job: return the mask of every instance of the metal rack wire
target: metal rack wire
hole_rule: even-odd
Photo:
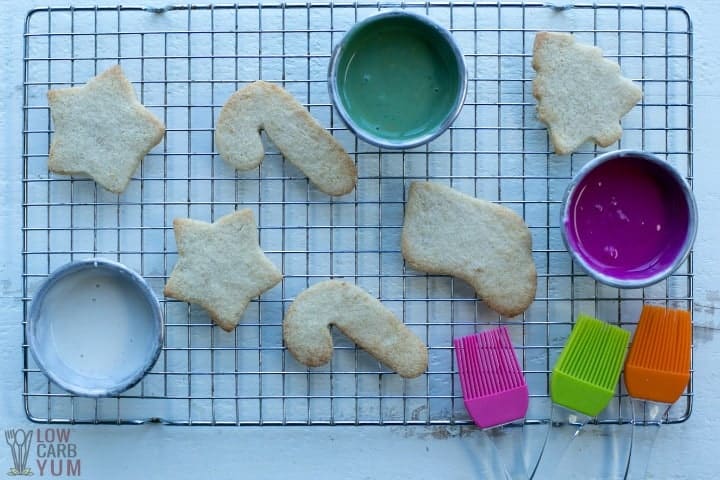
[[[540,30],[572,31],[584,42],[596,44],[644,89],[644,99],[623,121],[625,134],[617,146],[655,151],[692,179],[692,26],[685,10],[674,7],[583,5],[561,8],[539,3],[411,2],[396,4],[336,4],[312,3],[292,4],[171,6],[161,9],[141,7],[42,8],[30,11],[25,22],[23,300],[26,312],[39,285],[52,270],[69,261],[97,255],[122,262],[144,275],[161,299],[166,321],[164,349],[156,365],[141,383],[116,398],[94,399],[74,397],[53,384],[36,367],[24,342],[24,400],[28,417],[35,422],[108,423],[160,422],[195,425],[468,424],[452,354],[452,339],[500,323],[509,327],[532,394],[528,423],[545,421],[549,417],[548,375],[579,311],[632,330],[643,301],[692,309],[692,257],[667,281],[645,289],[621,291],[597,284],[572,264],[562,244],[558,224],[560,200],[571,175],[599,151],[589,146],[569,157],[551,154],[544,126],[536,121],[531,62],[533,35]],[[466,56],[469,72],[467,104],[452,128],[428,146],[400,152],[378,150],[354,138],[331,109],[325,81],[330,49],[355,21],[390,7],[425,13],[450,29]],[[537,300],[520,319],[503,319],[484,307],[467,284],[448,277],[422,274],[405,267],[398,244],[408,183],[426,178],[510,207],[524,217],[532,232],[534,258],[539,272]],[[123,195],[110,194],[88,179],[49,174],[46,161],[53,131],[46,99],[47,89],[79,85],[114,63],[121,63],[143,103],[167,125],[166,139],[148,155]],[[355,158],[360,173],[356,191],[333,199],[316,190],[271,147],[259,170],[237,174],[214,153],[213,123],[228,96],[245,83],[259,78],[279,83],[300,100]],[[218,330],[201,309],[162,297],[162,287],[177,258],[171,219],[181,216],[211,221],[239,207],[253,208],[259,225],[261,246],[284,273],[283,283],[252,302],[234,334]],[[297,294],[311,284],[332,277],[345,277],[380,299],[429,344],[429,372],[414,380],[402,380],[338,334],[331,364],[310,370],[298,364],[282,346],[281,317]],[[669,422],[684,421],[691,413],[693,385],[668,415]],[[610,408],[600,422],[626,422],[621,408]],[[627,397],[619,388],[616,405]]]

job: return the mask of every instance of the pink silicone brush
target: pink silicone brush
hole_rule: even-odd
[[[476,425],[483,429],[490,429],[518,421],[525,417],[529,403],[528,389],[512,345],[507,328],[503,326],[486,331],[455,339],[454,344],[464,401],[467,410]],[[521,469],[516,468],[508,469],[508,464],[517,465],[514,454],[518,452],[522,454],[524,449],[518,449],[519,442],[510,440],[499,442],[503,436],[499,435],[489,435],[502,458],[512,460],[504,462],[505,474],[507,478],[528,478],[525,462],[521,455]],[[522,433],[522,428],[513,429]]]

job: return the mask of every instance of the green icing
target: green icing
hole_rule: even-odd
[[[359,128],[371,135],[395,141],[401,141],[430,133],[440,126],[452,112],[459,93],[459,70],[452,50],[436,30],[411,18],[396,18],[381,19],[352,34],[347,40],[337,68],[337,83],[340,99],[349,117],[353,119]]]

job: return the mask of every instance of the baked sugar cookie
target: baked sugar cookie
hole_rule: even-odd
[[[539,119],[548,125],[551,141],[557,154],[570,154],[586,141],[591,140],[603,147],[609,146],[623,135],[620,120],[642,97],[642,90],[630,80],[621,76],[619,64],[603,58],[600,48],[577,43],[573,35],[565,33],[539,32],[536,36],[534,44],[533,65],[537,75],[533,82],[533,93],[538,101],[537,110]]]
[[[208,311],[213,321],[226,331],[232,331],[238,323],[250,300],[282,281],[282,274],[264,254],[258,244],[258,234],[252,210],[244,209],[224,216],[212,224],[185,218],[176,218],[173,223],[179,258],[164,288],[165,296],[200,305]]]
[[[117,193],[124,191],[132,175],[146,154],[163,139],[165,126],[147,110],[137,99],[131,84],[124,75],[119,65],[115,65],[89,81],[84,86],[48,91],[48,100],[55,130],[49,154],[48,167],[50,171],[68,175],[88,175],[107,190]]]
[[[426,272],[451,275],[463,279],[471,285],[490,308],[503,315],[516,316],[528,308],[535,296],[537,275],[532,257],[530,232],[523,219],[509,209],[459,192],[449,187],[429,182],[415,182],[410,185],[401,238],[401,247],[403,256],[411,268]]]
[[[319,366],[328,362],[332,355],[333,345],[329,327],[335,326],[356,343],[379,361],[394,370],[403,377],[412,378],[420,375],[426,370],[428,361],[427,348],[424,343],[378,300],[359,287],[343,281],[329,280],[314,285],[300,293],[288,309],[283,322],[283,335],[287,348],[299,362],[309,366]]]
[[[279,86],[263,81],[256,81],[234,93],[222,108],[216,126],[215,141],[218,152],[225,161],[238,170],[248,170],[258,167],[264,158],[264,150],[259,131],[264,130],[286,159],[300,169],[318,189],[330,195],[343,195],[352,191],[357,181],[357,172],[355,164],[339,143],[321,126],[295,98]]]

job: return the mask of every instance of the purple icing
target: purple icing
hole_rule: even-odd
[[[638,280],[650,277],[671,268],[684,249],[688,235],[689,205],[682,188],[669,172],[653,162],[635,156],[619,156],[600,164],[581,179],[568,200],[564,225],[568,246],[582,258],[590,268],[606,276],[623,280]]]

